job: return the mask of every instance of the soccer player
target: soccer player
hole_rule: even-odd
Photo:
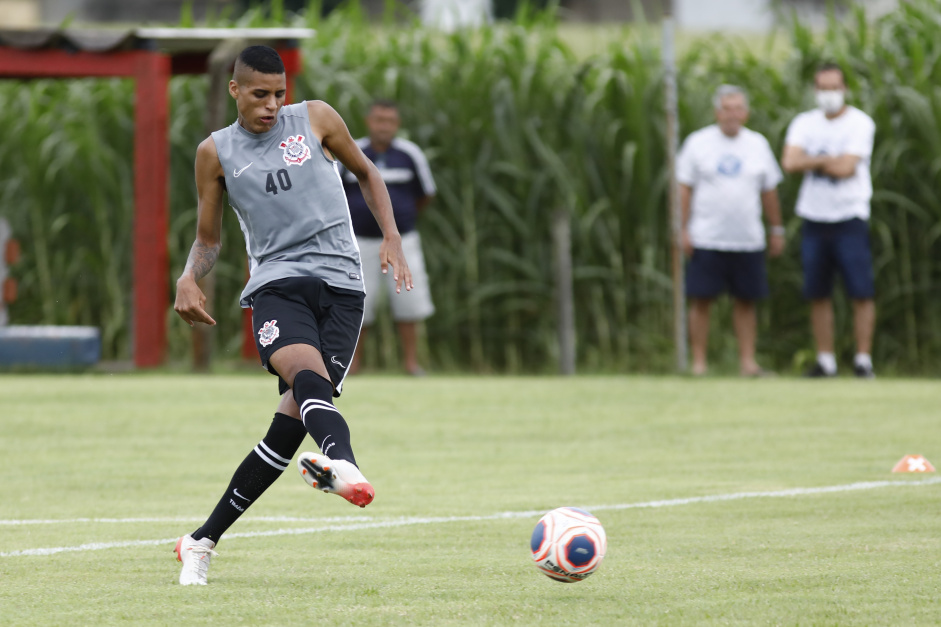
[[[691,134],[684,143],[677,165],[683,228],[682,233],[684,251],[688,257],[686,290],[691,304],[689,316],[693,375],[706,374],[710,310],[712,302],[726,290],[733,298],[733,324],[738,342],[740,375],[747,377],[759,377],[767,374],[755,360],[756,328],[756,302],[769,294],[765,263],[765,232],[761,216],[763,209],[770,226],[768,254],[774,258],[782,253],[785,243],[777,187],[782,175],[768,141],[760,134],[745,127],[750,111],[745,91],[734,85],[721,85],[713,98],[716,123]]]
[[[874,378],[871,350],[875,318],[873,265],[869,237],[870,202],[873,191],[869,164],[872,156],[875,127],[873,119],[860,110],[845,103],[846,84],[843,70],[837,64],[825,64],[818,69],[814,79],[817,108],[797,115],[788,128],[782,160],[784,171],[804,174],[796,206],[796,214],[803,218],[801,252],[804,275],[804,295],[811,303],[811,323],[817,350],[816,364],[806,373],[811,377],[831,377],[837,374],[834,339],[832,294],[834,275],[840,272],[847,292],[853,302],[854,330],[857,352],[854,359],[854,374],[860,378]]]
[[[360,258],[338,168],[338,160],[356,177],[384,236],[378,259],[385,274],[391,266],[397,291],[413,287],[386,188],[374,164],[364,156],[336,111],[321,100],[284,106],[286,79],[283,62],[275,50],[265,46],[250,46],[239,54],[228,89],[237,104],[238,120],[229,127],[212,133],[197,149],[195,168],[198,196],[197,236],[177,285],[175,310],[188,324],[216,324],[205,308],[205,297],[196,282],[211,270],[219,255],[224,190],[241,223],[250,263],[250,277],[241,295],[240,305],[252,308],[256,344],[264,367],[278,378],[280,401],[267,433],[236,470],[227,489],[206,522],[194,532],[180,538],[175,549],[182,566],[181,585],[206,585],[209,561],[222,534],[282,474],[309,432],[322,453],[301,453],[297,467],[310,486],[336,494],[363,508],[373,500],[375,492],[356,464],[347,423],[331,401],[340,395],[363,319],[364,291]]]

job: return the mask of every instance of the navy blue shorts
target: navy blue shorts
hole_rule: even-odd
[[[264,285],[251,296],[253,328],[256,344],[264,368],[279,378],[279,394],[283,394],[290,388],[269,363],[270,356],[281,347],[296,344],[306,344],[315,347],[321,354],[335,389],[334,396],[340,396],[342,384],[354,353],[363,320],[364,293],[331,286],[319,278],[297,277],[277,280]]]
[[[735,298],[743,300],[759,300],[767,297],[769,293],[766,271],[764,251],[746,252],[735,252],[696,248],[688,262],[686,270],[686,293],[688,298],[705,299],[713,299],[726,292]]]
[[[868,222],[857,218],[846,221],[827,223],[804,220],[802,227],[801,255],[804,275],[804,297],[811,300],[830,298],[833,292],[834,278],[838,271],[842,277],[844,285],[850,298],[857,300],[873,299],[875,293],[872,256],[870,247]]]

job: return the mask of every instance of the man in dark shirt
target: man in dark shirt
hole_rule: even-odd
[[[427,160],[419,147],[410,141],[395,137],[401,124],[398,109],[394,101],[378,100],[373,103],[366,120],[370,136],[356,140],[364,154],[375,163],[389,191],[396,223],[400,232],[407,262],[414,280],[414,287],[406,296],[390,299],[393,319],[396,323],[402,346],[403,364],[408,373],[418,376],[425,374],[417,360],[417,323],[433,315],[434,307],[430,294],[419,234],[415,229],[417,217],[434,196],[436,189]],[[378,254],[383,233],[370,212],[356,179],[348,172],[344,172],[343,178],[354,229],[359,245],[365,274],[366,296],[363,326],[350,372],[356,372],[361,364],[363,343],[369,327],[375,320],[377,303],[386,296],[391,285],[388,277],[379,272]]]

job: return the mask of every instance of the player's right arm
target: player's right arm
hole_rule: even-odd
[[[224,175],[213,138],[209,137],[200,144],[197,150],[195,166],[195,173],[198,197],[197,235],[188,257],[185,267],[177,283],[177,291],[174,309],[191,327],[197,322],[213,325],[217,324],[205,310],[206,298],[197,282],[211,270],[218,258],[221,247],[221,235],[223,208]]]

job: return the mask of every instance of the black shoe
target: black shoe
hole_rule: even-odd
[[[857,378],[866,379],[874,379],[877,378],[871,365],[867,366],[856,364],[854,367],[854,373]]]
[[[836,373],[829,373],[823,368],[819,362],[815,362],[813,366],[807,371],[804,376],[808,378],[831,378],[836,376]]]

